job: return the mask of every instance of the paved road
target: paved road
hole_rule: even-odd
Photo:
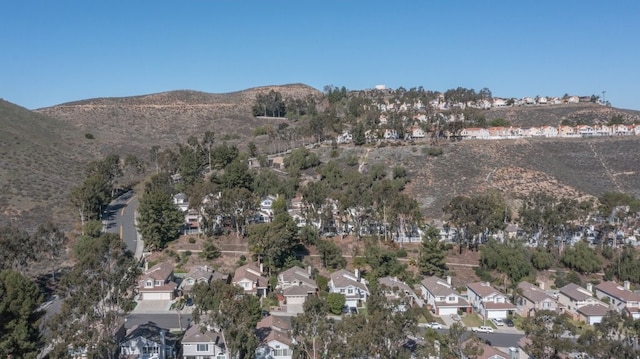
[[[125,324],[125,328],[129,329],[136,325],[144,324],[148,322],[153,322],[160,327],[172,330],[173,329],[180,329],[179,315],[176,313],[164,313],[160,314],[148,313],[137,313],[135,314],[131,314],[126,317]],[[189,313],[185,313],[180,315],[183,329],[187,328],[188,324],[192,319],[192,315]]]
[[[138,199],[136,194],[132,190],[119,197],[110,204],[103,213],[103,222],[105,225],[107,232],[118,234],[125,243],[130,251],[137,254],[136,252],[137,246],[137,232],[134,219],[135,217],[135,212],[138,206]]]

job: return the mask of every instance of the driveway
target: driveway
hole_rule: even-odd
[[[456,322],[450,317],[452,316],[448,315],[442,315],[444,316],[440,316],[440,317],[444,323],[444,325],[447,329],[448,328]],[[461,322],[460,322],[463,326],[465,324]]]
[[[170,313],[170,307],[172,302],[168,300],[141,300],[143,301],[138,301],[136,306],[131,313],[133,314],[148,313]]]

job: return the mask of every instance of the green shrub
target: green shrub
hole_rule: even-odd
[[[196,241],[197,240],[193,237],[189,237],[188,240],[188,241],[190,244],[194,244]]]
[[[93,134],[89,133],[85,133],[84,137],[87,139],[93,139],[95,138]]]

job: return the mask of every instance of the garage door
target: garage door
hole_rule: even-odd
[[[142,300],[171,300],[171,293],[165,292],[149,292],[145,293],[142,293]]]
[[[437,313],[441,316],[448,316],[448,315],[457,313],[457,308],[455,307],[439,307]]]
[[[502,311],[503,310],[499,310],[497,311],[493,310],[487,312],[487,319],[499,318],[502,319],[507,318],[507,312],[506,310]]]

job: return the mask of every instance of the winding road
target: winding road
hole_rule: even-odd
[[[103,213],[103,222],[106,232],[118,234],[131,252],[135,254],[137,258],[141,258],[142,252],[142,245],[138,240],[138,235],[135,223],[135,214],[139,203],[137,196],[133,191],[129,191],[118,198],[109,204]]]

